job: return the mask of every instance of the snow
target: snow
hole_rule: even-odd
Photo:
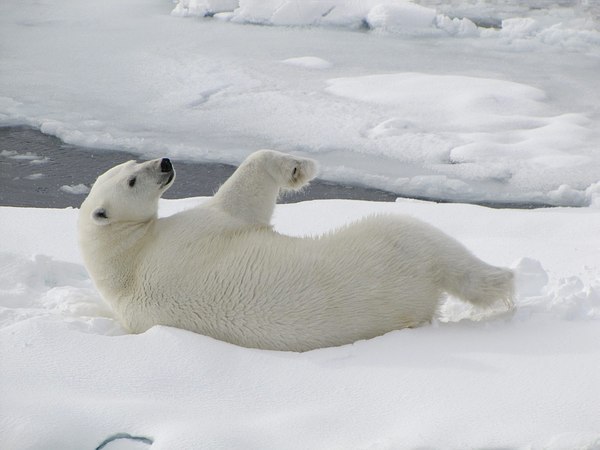
[[[25,177],[24,178],[28,180],[36,180],[44,177],[45,175],[42,173],[33,173],[35,174],[31,174]]]
[[[64,185],[60,187],[60,190],[67,193],[76,195],[80,195],[89,193],[90,189],[89,187],[85,185],[80,183],[81,184],[73,185]]]
[[[289,65],[301,67],[309,69],[328,69],[332,67],[332,63],[321,58],[312,56],[306,56],[304,57],[289,58],[281,62]]]
[[[174,5],[163,0],[105,0],[101,7],[92,1],[50,0],[44,2],[8,0],[0,4],[0,39],[6,44],[0,62],[0,125],[29,124],[72,144],[132,151],[148,157],[239,163],[254,149],[267,148],[298,152],[319,159],[326,179],[386,189],[404,196],[458,201],[586,206],[595,203],[600,170],[600,88],[600,6],[595,2],[535,0],[527,3],[508,0],[489,2],[374,0],[239,0],[181,0]]]
[[[372,213],[409,213],[445,230],[489,263],[513,267],[517,275],[517,309],[513,315],[489,317],[450,297],[433,324],[339,347],[299,354],[244,349],[178,329],[158,326],[140,335],[127,335],[100,298],[82,264],[76,241],[77,209],[0,208],[0,440],[2,448],[119,449],[229,448],[344,449],[433,448],[600,449],[600,239],[598,231],[600,208],[600,7],[597,2],[569,0],[494,1],[292,0],[106,0],[6,0],[0,3],[0,125],[30,125],[71,144],[131,151],[150,157],[238,163],[257,148],[274,148],[318,159],[325,179],[377,187],[411,197],[501,203],[545,203],[563,207],[530,210],[492,209],[472,205],[406,200],[390,203],[329,200],[277,206],[274,223],[278,231],[298,236],[320,234]],[[7,161],[23,159],[39,165],[39,178],[49,158],[25,151],[0,150]],[[161,215],[170,215],[206,199],[161,200]],[[64,192],[85,194],[86,185],[64,185]]]
[[[335,79],[330,80],[326,92],[363,102],[388,107],[394,116],[366,131],[372,140],[385,142],[386,156],[399,158],[397,149],[402,147],[402,157],[409,161],[424,159],[451,178],[444,177],[445,182],[438,185],[435,192],[433,178],[427,184],[430,188],[417,184],[414,190],[415,178],[399,178],[394,181],[395,189],[417,196],[421,192],[440,198],[444,196],[444,191],[453,191],[455,197],[467,198],[472,195],[473,187],[465,183],[457,184],[455,174],[461,173],[463,179],[508,181],[522,190],[533,190],[538,180],[532,180],[533,173],[539,171],[571,171],[575,174],[589,159],[571,150],[575,147],[582,148],[590,134],[586,129],[589,120],[582,115],[574,114],[553,115],[545,103],[546,95],[542,90],[513,82],[452,75],[435,75],[416,73],[402,73]],[[451,134],[466,138],[466,143],[453,142],[443,137]],[[529,167],[525,168],[519,158],[526,155],[530,161]],[[560,202],[563,197],[549,194],[547,200]],[[518,161],[521,166],[517,172],[511,166],[513,161]]]
[[[531,210],[497,210],[471,205],[402,200],[395,203],[324,200],[277,206],[274,221],[277,231],[299,236],[320,234],[366,215],[382,213],[406,213],[428,221],[465,243],[476,254],[493,264],[513,266],[517,273],[517,309],[514,315],[468,320],[478,315],[456,299],[448,299],[438,320],[429,326],[395,332],[355,344],[303,353],[277,352],[241,348],[186,331],[157,326],[140,335],[126,335],[97,294],[81,262],[76,240],[77,209],[0,208],[0,354],[0,439],[6,448],[98,448],[113,449],[232,448],[349,448],[531,448],[535,449],[600,448],[600,390],[597,380],[600,373],[600,317],[599,210],[595,208],[558,208]],[[204,198],[160,201],[160,215],[165,216],[204,202]]]
[[[39,164],[45,164],[49,162],[49,159],[46,157],[42,157],[34,153],[30,152],[19,153],[15,151],[4,150],[0,152],[0,156],[10,159],[19,160],[24,160],[29,161],[30,164],[38,165]]]

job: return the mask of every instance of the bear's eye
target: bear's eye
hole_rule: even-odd
[[[128,183],[130,187],[134,187],[134,186],[136,182],[136,177],[133,177],[129,179]]]

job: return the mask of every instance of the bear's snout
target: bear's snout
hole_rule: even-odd
[[[162,158],[160,166],[161,170],[161,172],[165,173],[170,172],[173,170],[173,167],[171,162],[169,158]]]

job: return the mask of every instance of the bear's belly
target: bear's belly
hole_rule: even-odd
[[[376,336],[395,329],[419,325],[431,318],[440,294],[431,281],[423,278],[422,267],[401,267],[389,261],[400,259],[384,255],[395,250],[389,245],[384,249],[370,241],[365,245],[341,248],[328,240],[301,240],[274,235],[273,239],[262,236],[255,243],[247,237],[220,242],[201,242],[179,249],[177,258],[163,257],[156,261],[147,260],[138,276],[141,283],[132,302],[139,305],[124,315],[129,328],[138,333],[156,324],[178,327],[243,346],[283,350],[301,350],[347,343]]]

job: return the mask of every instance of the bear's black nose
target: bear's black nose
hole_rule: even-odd
[[[161,161],[160,168],[161,166],[161,172],[171,172],[173,169],[173,167],[171,163],[169,158],[163,158]]]

